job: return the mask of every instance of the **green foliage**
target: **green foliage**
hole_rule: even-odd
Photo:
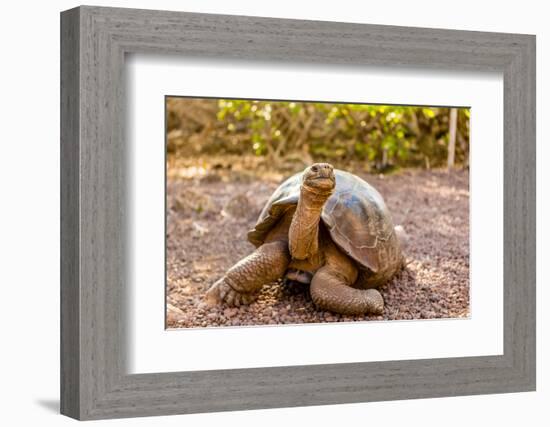
[[[377,105],[235,100],[196,100],[173,98],[168,101],[169,152],[192,148],[203,153],[230,154],[251,154],[267,157],[276,162],[289,156],[300,157],[304,162],[325,160],[338,164],[356,160],[364,162],[368,167],[383,169],[389,166],[424,167],[446,166],[449,137],[449,108]],[[458,109],[456,153],[456,163],[467,164],[469,149],[469,109]],[[179,143],[170,144],[173,130],[179,135]],[[182,123],[192,124],[198,122],[194,129],[186,130]]]

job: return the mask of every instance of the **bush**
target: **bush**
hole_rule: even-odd
[[[367,167],[382,170],[391,167],[439,167],[447,164],[450,108],[444,107],[394,106],[384,105],[317,103],[277,101],[253,101],[247,100],[168,98],[167,106],[168,154],[174,155],[229,154],[264,156],[275,164],[283,159],[299,157],[306,163],[314,161],[328,161],[337,165],[354,161],[364,162]],[[458,111],[455,162],[467,167],[469,152],[469,109],[461,107]]]

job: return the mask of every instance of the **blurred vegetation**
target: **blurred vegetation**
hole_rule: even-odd
[[[297,161],[306,164],[316,161],[327,161],[339,166],[354,162],[361,162],[366,170],[386,171],[399,167],[415,167],[430,168],[447,166],[448,156],[450,117],[450,108],[326,103],[177,98],[167,98],[167,148],[169,157],[212,155],[250,155],[262,157],[275,167],[286,161]],[[467,167],[469,152],[469,108],[460,108],[457,115],[454,164]]]

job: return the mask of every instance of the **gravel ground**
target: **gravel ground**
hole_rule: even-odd
[[[180,176],[169,175],[167,186],[167,328],[261,325],[354,321],[469,317],[469,200],[468,171],[416,171],[408,170],[392,175],[361,175],[382,194],[393,216],[394,224],[401,224],[408,234],[407,267],[380,290],[385,300],[385,310],[382,316],[344,316],[316,309],[309,296],[307,287],[290,287],[278,282],[265,285],[255,303],[237,308],[207,306],[202,300],[204,293],[230,266],[254,249],[246,239],[246,233],[253,226],[262,206],[283,177],[276,174],[259,178],[243,175],[229,175],[216,172],[189,179],[184,174]]]

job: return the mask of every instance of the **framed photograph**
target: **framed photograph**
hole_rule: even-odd
[[[81,420],[314,405],[535,390],[535,36],[524,35],[81,6],[61,13],[61,413]]]

